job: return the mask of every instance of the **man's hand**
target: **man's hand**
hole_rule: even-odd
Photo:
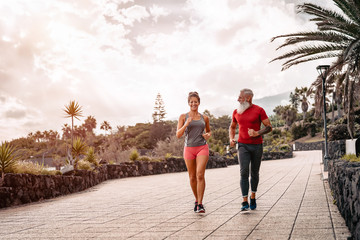
[[[230,142],[230,147],[234,147],[236,144],[236,140],[235,139],[231,139]]]
[[[258,132],[253,129],[248,129],[248,133],[250,137],[255,137],[259,136]]]

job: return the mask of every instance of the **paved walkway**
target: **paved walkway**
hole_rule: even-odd
[[[258,198],[258,209],[245,214],[240,212],[241,198],[239,186],[239,165],[220,169],[211,169],[206,171],[207,184],[204,201],[207,214],[197,214],[193,212],[193,198],[188,181],[187,173],[179,173],[130,178],[107,181],[87,191],[29,205],[0,210],[0,239],[163,239],[279,239],[346,239],[350,234],[332,199],[327,181],[322,181],[320,160],[322,155],[320,151],[295,152],[295,158],[291,159],[262,162]]]

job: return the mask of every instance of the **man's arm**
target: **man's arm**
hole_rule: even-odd
[[[262,121],[262,122],[265,127],[263,128],[258,131],[256,131],[252,129],[248,129],[248,133],[250,137],[255,137],[266,134],[272,131],[272,127],[269,119],[268,118]]]
[[[235,136],[237,123],[233,121],[232,121],[229,128],[229,135],[230,147],[231,147],[235,146],[236,142],[235,138],[234,140]]]

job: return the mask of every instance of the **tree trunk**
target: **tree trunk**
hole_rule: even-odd
[[[337,105],[338,119],[342,117],[341,104],[338,103]]]
[[[72,123],[71,136],[71,148],[73,145],[73,131],[74,121],[72,116]]]

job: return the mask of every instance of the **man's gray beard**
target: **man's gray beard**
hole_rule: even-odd
[[[240,103],[239,104],[239,108],[238,106],[237,113],[240,114],[241,114],[251,106],[250,103],[245,101],[246,102]]]

